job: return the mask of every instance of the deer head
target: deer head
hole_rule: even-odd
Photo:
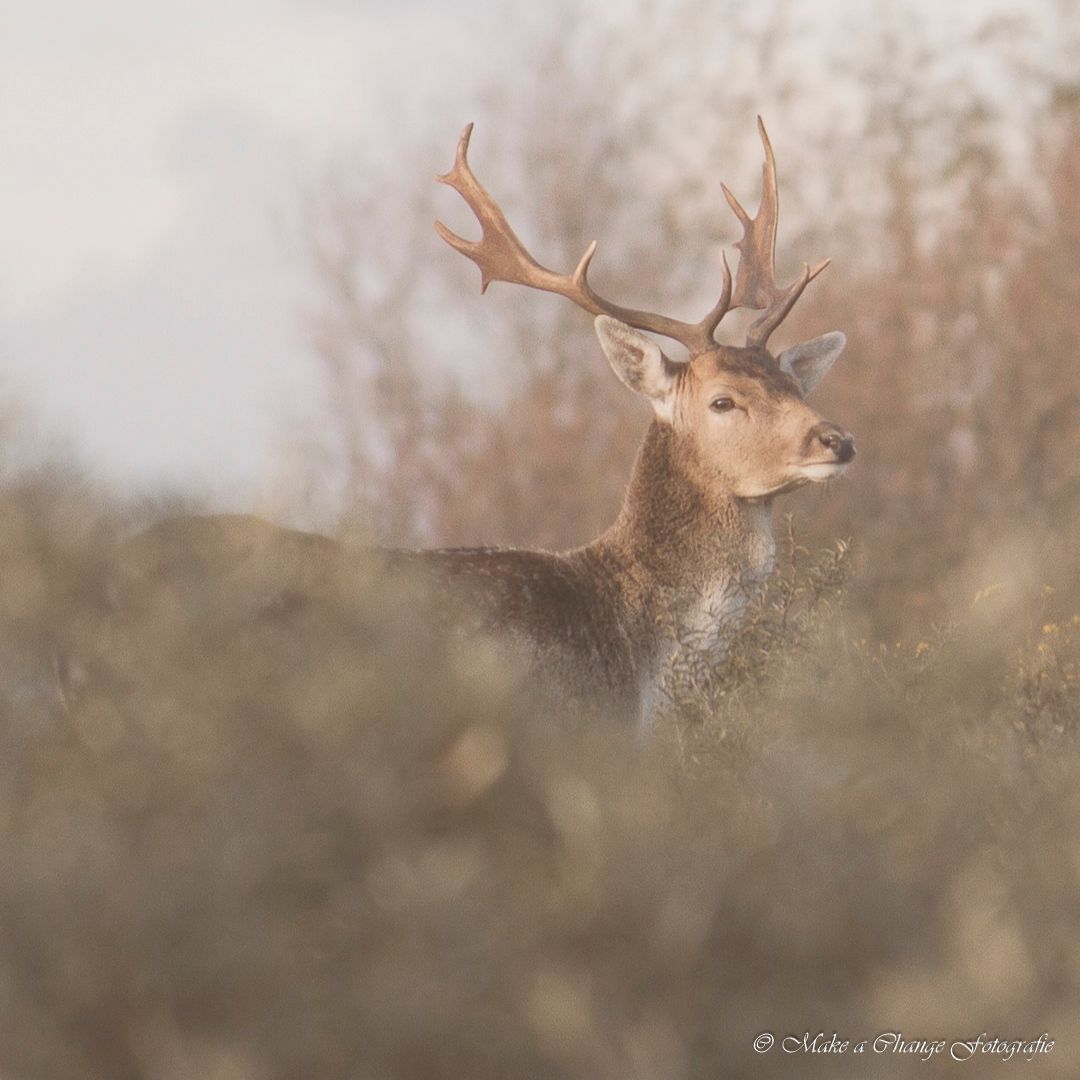
[[[595,316],[597,335],[611,366],[625,384],[651,402],[658,422],[670,426],[679,445],[682,468],[703,490],[717,490],[744,499],[759,499],[841,474],[856,453],[852,436],[824,419],[804,402],[808,393],[822,379],[847,343],[842,332],[828,333],[773,355],[766,344],[811,280],[828,265],[828,259],[812,268],[807,264],[791,285],[776,286],[774,260],[778,205],[775,160],[761,117],[757,123],[765,153],[762,200],[752,219],[725,185],[722,190],[744,229],[735,283],[724,255],[721,297],[699,323],[689,323],[656,313],[622,307],[597,295],[586,277],[597,243],[590,244],[572,274],[559,274],[539,264],[519,241],[496,202],[477,180],[466,159],[473,126],[468,124],[459,141],[453,169],[438,179],[458,190],[481,223],[481,240],[468,242],[437,221],[439,236],[479,266],[482,292],[493,280],[514,283],[562,295]],[[713,336],[727,312],[740,307],[763,312],[748,328],[745,346],[721,345]],[[679,342],[689,352],[687,361],[671,360],[644,330]]]

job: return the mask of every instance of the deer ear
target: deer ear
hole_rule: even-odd
[[[673,410],[673,393],[678,366],[669,360],[653,340],[637,330],[609,316],[601,315],[595,319],[595,329],[602,348],[611,366],[621,381],[631,389],[649,398],[658,416],[670,422]]]
[[[846,337],[842,332],[834,331],[791,347],[780,354],[778,360],[781,369],[796,379],[805,397],[819,383],[846,346]]]

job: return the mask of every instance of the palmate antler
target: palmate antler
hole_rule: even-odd
[[[721,184],[726,199],[743,226],[745,235],[736,243],[740,256],[732,306],[765,311],[748,329],[747,344],[763,347],[771,334],[788,314],[808,283],[825,269],[831,260],[827,259],[812,268],[806,263],[798,278],[784,289],[775,285],[775,243],[778,218],[778,192],[774,154],[762,120],[758,115],[757,122],[765,153],[763,168],[762,196],[757,215],[752,220],[727,186]]]
[[[516,283],[562,295],[594,315],[606,314],[637,328],[657,333],[681,342],[693,355],[715,345],[713,334],[729,307],[732,291],[731,273],[724,258],[723,263],[724,282],[721,297],[707,316],[698,323],[692,324],[658,314],[623,307],[601,298],[587,281],[587,272],[597,246],[595,240],[590,244],[572,274],[559,274],[544,267],[531,256],[513,231],[498,205],[476,178],[467,162],[467,153],[473,126],[470,122],[459,139],[455,162],[451,171],[436,178],[459,192],[473,211],[481,225],[483,237],[477,242],[468,241],[455,234],[440,222],[436,222],[436,230],[446,242],[476,263],[481,272],[483,292],[492,281]]]
[[[726,256],[722,255],[723,284],[720,298],[701,322],[689,323],[656,313],[622,307],[599,296],[587,281],[588,268],[598,246],[592,241],[572,274],[560,274],[539,264],[521,243],[493,198],[477,180],[466,159],[473,126],[467,125],[459,140],[453,169],[436,178],[457,190],[475,214],[483,230],[480,241],[467,241],[437,221],[435,226],[441,238],[479,266],[483,292],[492,281],[514,283],[562,295],[594,315],[607,314],[629,325],[679,341],[694,356],[715,347],[715,330],[731,307],[764,308],[764,314],[753,323],[748,334],[748,345],[764,346],[770,334],[783,320],[809,281],[828,265],[828,259],[813,269],[805,265],[802,276],[785,289],[775,286],[774,251],[778,207],[775,168],[771,146],[759,116],[758,123],[766,154],[763,176],[763,195],[757,216],[752,221],[725,185],[724,193],[744,227],[744,236],[738,244],[740,259],[734,287]]]

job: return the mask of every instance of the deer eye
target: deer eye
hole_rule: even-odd
[[[715,412],[722,413],[732,410],[735,406],[735,402],[731,397],[725,396],[720,396],[713,399],[710,404],[710,409]]]

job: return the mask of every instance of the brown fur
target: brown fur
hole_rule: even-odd
[[[260,568],[247,594],[258,618],[285,619],[387,573],[406,575],[466,627],[492,637],[522,659],[540,687],[580,703],[636,721],[648,720],[676,640],[690,636],[719,651],[746,602],[771,570],[773,549],[770,525],[771,496],[804,481],[790,463],[822,457],[814,435],[823,422],[803,401],[798,383],[762,349],[715,348],[672,372],[670,419],[654,418],[636,460],[621,512],[608,530],[584,547],[561,553],[493,548],[355,552],[329,540],[272,526],[250,517],[173,519],[132,541],[128,566],[141,580],[176,581],[214,577],[227,584],[245,580],[245,566]],[[720,416],[709,409],[717,394],[729,395],[739,406]]]

